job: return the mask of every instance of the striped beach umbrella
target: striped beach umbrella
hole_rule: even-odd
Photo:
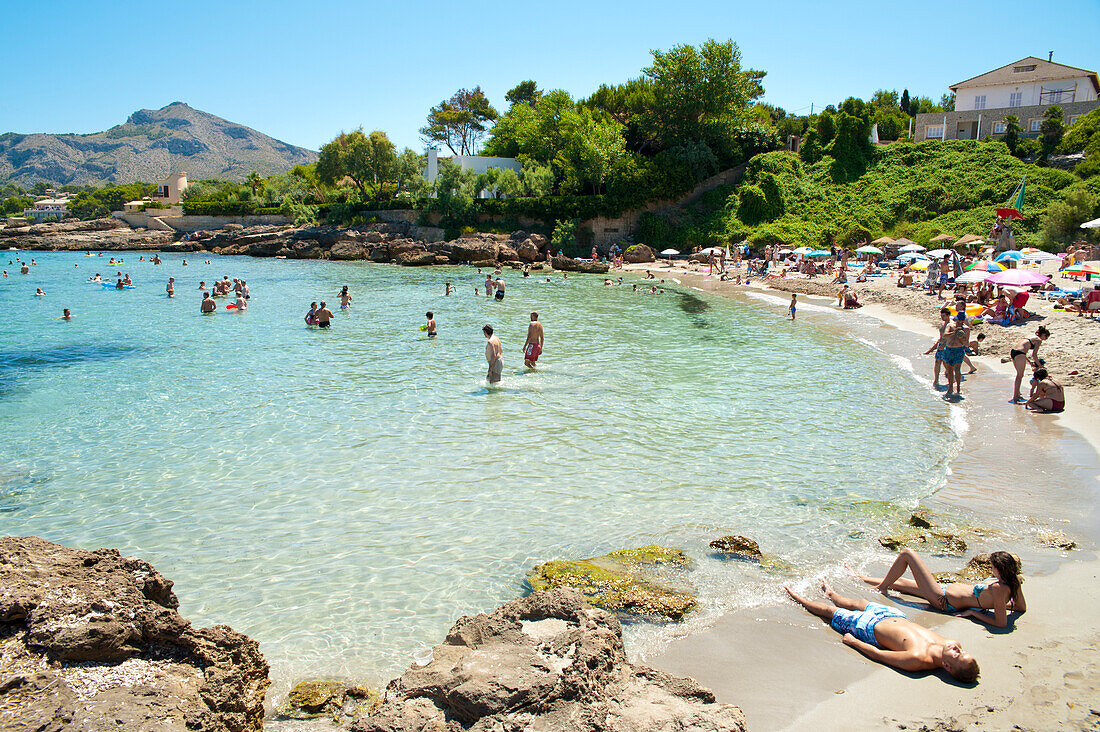
[[[1002,265],[996,262],[989,260],[983,260],[971,265],[967,269],[968,271],[973,270],[992,272],[992,273],[1004,271],[1006,268]]]

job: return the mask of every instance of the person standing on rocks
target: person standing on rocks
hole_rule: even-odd
[[[535,368],[537,361],[543,350],[544,336],[543,324],[538,321],[539,316],[537,312],[531,312],[527,336],[524,347],[524,359],[525,367],[529,369]]]
[[[502,346],[499,338],[494,335],[494,329],[490,324],[486,324],[483,328],[483,332],[487,340],[485,351],[485,355],[488,366],[487,379],[490,384],[500,383],[503,368],[502,355]]]

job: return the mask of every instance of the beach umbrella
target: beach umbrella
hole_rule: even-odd
[[[930,239],[930,242],[941,242],[954,241],[955,237],[949,234],[944,233]]]
[[[1050,276],[1040,274],[1026,270],[1014,269],[994,274],[987,280],[989,283],[999,285],[1008,285],[1026,287],[1043,284],[1050,280]]]
[[[667,256],[678,255],[680,252],[677,250],[670,248],[660,252],[661,255]]]
[[[1022,256],[1023,261],[1031,262],[1054,261],[1060,261],[1062,258],[1057,255],[1039,250],[1034,250],[1036,251],[1026,253]]]
[[[919,259],[912,262],[909,266],[913,269],[921,271],[927,270],[931,263],[931,261],[926,259]]]
[[[1032,254],[1042,252],[1038,249],[1033,247],[1026,247],[1019,250],[1022,254]]]
[[[860,247],[855,250],[857,253],[870,254],[881,254],[884,252],[879,248],[872,246],[866,245],[861,247]]]
[[[795,254],[807,255],[815,251],[809,247],[803,246],[793,250]]]
[[[972,270],[968,271],[956,278],[955,282],[967,284],[983,282],[989,279],[994,274],[983,270]]]
[[[994,261],[1001,262],[1011,260],[1019,261],[1024,257],[1019,251],[1006,251],[996,257]]]
[[[926,255],[932,258],[937,259],[941,259],[947,255],[952,254],[952,250],[942,249],[938,249],[927,252],[926,251]]]
[[[1080,228],[1100,228],[1100,218],[1099,218],[1084,223],[1080,225]]]
[[[788,249],[780,249],[778,253],[782,255],[783,254],[789,254],[794,253],[792,250]]]
[[[1073,276],[1094,275],[1100,275],[1100,270],[1086,264],[1075,264],[1060,271],[1065,274],[1069,274]]]
[[[721,247],[710,247],[701,250],[700,253],[706,255],[713,254],[716,256],[718,256],[725,252]]]
[[[957,247],[960,246],[975,245],[983,243],[984,241],[983,237],[971,234],[967,234],[957,240],[953,246]]]
[[[887,236],[883,236],[869,243],[875,245],[882,245],[893,244],[895,240],[892,238]]]
[[[826,257],[831,256],[832,252],[825,250],[813,250],[806,254],[806,256],[815,257]]]
[[[899,250],[903,252],[923,252],[927,248],[914,242],[909,242],[905,244],[900,246]]]
[[[989,260],[983,260],[973,264],[967,268],[970,271],[976,271],[1000,272],[1006,269],[1004,266],[996,262]]]
[[[920,260],[929,261],[928,257],[921,253],[913,252],[909,252],[904,254],[899,255],[898,260],[903,262],[915,260]]]

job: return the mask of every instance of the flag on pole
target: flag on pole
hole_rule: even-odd
[[[1009,207],[996,209],[997,215],[1002,218],[1013,218],[1024,219],[1022,212],[1025,198],[1026,176],[1024,176],[1010,198]]]

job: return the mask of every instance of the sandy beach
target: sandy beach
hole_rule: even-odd
[[[982,667],[980,682],[971,688],[951,683],[941,674],[911,675],[880,666],[841,644],[840,635],[793,604],[732,612],[704,631],[672,641],[647,662],[672,673],[690,675],[714,690],[719,699],[741,705],[752,730],[926,729],[931,730],[1100,730],[1100,608],[1100,566],[1093,552],[1098,531],[1094,502],[1092,516],[1077,528],[1089,542],[1029,575],[1026,548],[1009,542],[1009,549],[1024,556],[1028,611],[1004,632],[969,620],[927,611],[927,605],[892,594],[887,602],[974,652]],[[1037,441],[1071,433],[1089,455],[1085,474],[1067,472],[1067,478],[1082,483],[1081,490],[1095,497],[1100,477],[1094,458],[1100,451],[1100,347],[1100,324],[1060,312],[1033,298],[1030,304],[1038,316],[1018,327],[984,326],[975,330],[988,335],[981,355],[972,359],[979,370],[963,388],[989,403],[974,433],[1001,423],[1021,426],[1010,430],[1025,444],[1032,429]],[[893,278],[885,277],[852,285],[865,308],[836,312],[841,328],[866,328],[866,316],[933,341],[940,301],[919,291],[898,289]],[[1009,403],[1012,366],[1001,361],[1016,340],[1032,333],[1042,323],[1054,334],[1040,350],[1053,374],[1067,385],[1068,407],[1061,415],[1029,415]],[[809,302],[835,308],[837,289],[826,278],[769,280],[741,286],[680,267],[629,265],[628,270],[650,270],[659,278],[679,280],[684,285],[731,297],[743,297],[746,290],[796,292],[810,296]],[[869,600],[882,598],[852,576],[833,574],[826,577],[841,594]],[[979,492],[951,484],[929,499],[966,506]],[[999,459],[972,434],[959,461],[977,462]],[[795,586],[810,598],[820,598],[820,577],[802,578]],[[1020,459],[1020,480],[1045,467]],[[948,570],[960,562],[931,557],[933,570]],[[882,574],[886,561],[866,566],[863,571]],[[916,367],[931,371],[931,358]],[[962,468],[956,472],[969,478],[974,470]]]

